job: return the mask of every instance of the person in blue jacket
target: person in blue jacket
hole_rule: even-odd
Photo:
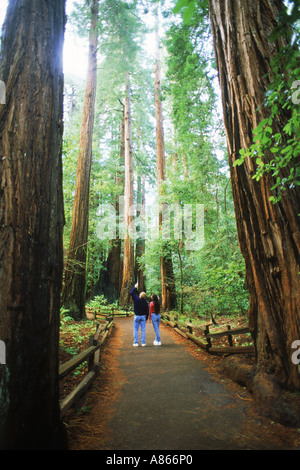
[[[145,292],[141,292],[138,296],[137,289],[138,285],[137,282],[132,289],[130,293],[133,299],[134,305],[134,322],[133,326],[134,326],[133,330],[134,340],[133,346],[138,346],[139,342],[139,328],[141,328],[141,345],[146,347],[146,322],[148,318],[149,314],[149,307],[147,301],[147,296]]]

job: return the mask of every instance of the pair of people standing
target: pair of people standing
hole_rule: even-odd
[[[151,295],[150,310],[148,305],[146,293],[142,292],[138,296],[137,291],[138,284],[135,284],[130,293],[133,299],[134,305],[134,341],[133,346],[138,346],[138,342],[139,328],[141,328],[141,342],[142,346],[146,346],[146,322],[149,316],[149,321],[151,320],[153,325],[156,337],[153,343],[155,345],[161,345],[159,328],[160,318],[160,305],[157,296],[154,294]]]

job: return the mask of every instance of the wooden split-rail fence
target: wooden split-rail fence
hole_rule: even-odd
[[[62,380],[69,374],[84,362],[88,360],[88,372],[77,386],[72,391],[68,396],[61,400],[60,405],[60,414],[62,418],[65,414],[82,396],[87,390],[97,375],[100,365],[100,350],[114,324],[112,315],[105,317],[105,322],[97,325],[96,333],[89,338],[89,347],[63,364],[59,368],[59,379]]]
[[[238,335],[250,333],[250,330],[248,326],[232,329],[230,325],[228,325],[226,330],[213,333],[210,330],[210,324],[203,329],[197,328],[197,334],[194,333],[195,326],[190,323],[180,322],[175,318],[168,314],[161,314],[162,322],[171,327],[179,334],[184,337],[191,340],[201,348],[211,354],[221,355],[236,354],[254,354],[254,345],[246,346],[238,346],[234,345],[233,338],[234,335]],[[213,339],[227,336],[228,346],[212,346]],[[202,338],[198,335],[202,333]]]
[[[86,308],[86,313],[93,317],[96,321],[98,319],[102,320],[104,319],[109,315],[110,315],[114,317],[127,317],[133,315],[133,313],[132,309],[120,310],[113,307],[105,306],[94,309],[96,308]]]

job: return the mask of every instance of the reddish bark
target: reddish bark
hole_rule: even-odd
[[[280,202],[274,205],[269,200],[273,183],[271,177],[264,177],[258,182],[252,178],[256,170],[255,159],[248,158],[242,166],[234,166],[234,162],[239,158],[239,150],[251,146],[254,129],[262,119],[268,116],[268,110],[263,106],[264,98],[271,76],[271,61],[283,44],[283,37],[272,43],[270,36],[275,27],[279,12],[283,6],[282,0],[210,0],[210,14],[214,40],[217,67],[222,94],[224,118],[227,139],[231,179],[239,241],[242,253],[245,259],[247,283],[250,297],[249,322],[255,343],[257,360],[257,370],[256,385],[259,390],[259,373],[264,384],[266,375],[288,389],[300,389],[300,378],[297,366],[291,362],[291,346],[293,341],[300,338],[300,286],[299,269],[300,228],[298,215],[300,211],[300,186],[287,190]],[[274,123],[273,132],[281,132],[288,117],[282,112]]]

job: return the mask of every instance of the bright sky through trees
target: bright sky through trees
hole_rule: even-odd
[[[69,74],[78,76],[85,79],[87,68],[87,42],[84,41],[71,32],[67,21],[66,29],[64,47],[64,72]],[[8,0],[1,0],[0,7],[0,29],[4,21],[7,7],[8,3]],[[68,0],[66,3],[66,11],[67,15],[71,12],[73,5],[73,0]]]
[[[81,78],[85,78],[87,69],[87,52],[88,43],[74,34],[71,30],[69,23],[67,21],[64,45],[64,72],[68,74],[77,76]],[[0,7],[0,29],[4,21],[8,2],[8,0],[1,0]],[[153,39],[152,35],[145,38],[145,46],[149,54],[152,55],[153,45]],[[66,5],[66,12],[67,16],[70,14],[73,8],[74,0],[67,0]],[[144,21],[151,21],[150,15],[145,15]]]
[[[1,4],[0,5],[0,22],[1,28],[5,17],[5,16],[7,5],[8,4],[7,0],[2,0]]]
[[[75,36],[70,30],[68,23],[67,22],[66,28],[64,48],[64,69],[65,73],[67,73],[81,77],[81,78],[85,78],[86,73],[87,69],[87,43],[80,39]],[[0,25],[1,29],[4,21],[7,7],[8,4],[8,0],[1,0],[0,7]],[[68,0],[66,3],[66,11],[67,15],[71,12],[73,5],[73,0]]]

